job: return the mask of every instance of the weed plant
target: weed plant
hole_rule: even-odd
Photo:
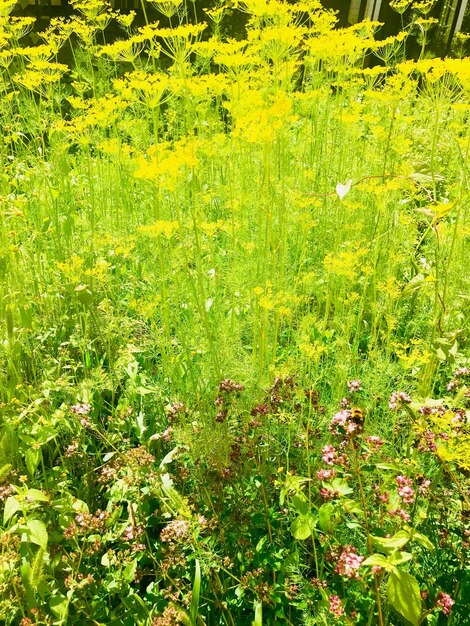
[[[427,2],[413,3],[422,47],[418,62],[404,59],[412,27],[385,41],[374,38],[380,23],[366,22],[335,31],[335,16],[315,0],[289,4],[276,0],[249,0],[213,6],[205,23],[191,23],[193,6],[176,0],[152,2],[168,26],[149,21],[133,28],[135,14],[118,14],[100,0],[73,1],[77,15],[53,20],[34,45],[27,45],[33,19],[10,16],[14,1],[0,0],[0,159],[0,266],[2,338],[0,349],[0,499],[3,516],[0,538],[0,620],[3,624],[152,626],[281,625],[465,625],[470,607],[468,474],[470,469],[468,324],[470,314],[468,256],[470,62],[466,58],[426,58]],[[224,36],[224,25],[231,11],[247,13],[246,38],[237,41]],[[109,24],[122,28],[122,39],[108,41]]]

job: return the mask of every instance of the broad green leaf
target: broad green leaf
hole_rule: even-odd
[[[294,475],[287,474],[284,485],[281,489],[280,496],[280,505],[282,506],[284,502],[286,495],[291,492],[300,493],[302,488],[302,485],[309,480],[309,479]]]
[[[164,473],[166,474],[161,475],[162,489],[167,499],[170,506],[173,510],[172,513],[177,512],[181,515],[185,517],[189,517],[191,513],[189,509],[188,505],[186,501],[173,486],[173,481],[168,473]]]
[[[14,496],[9,496],[5,502],[4,511],[3,522],[5,526],[12,516],[17,512],[21,510],[21,506],[16,497]]]
[[[69,600],[66,596],[58,595],[50,598],[49,602],[49,606],[53,614],[60,620],[64,620],[67,614],[69,604]]]
[[[432,552],[435,550],[435,547],[431,541],[426,536],[421,533],[414,531],[412,533],[412,539],[416,541],[421,545],[428,550]]]
[[[415,577],[406,572],[394,568],[390,574],[387,585],[387,593],[389,602],[394,609],[414,626],[418,625],[422,609],[422,604],[419,585]]]
[[[93,301],[93,296],[90,290],[87,285],[78,285],[74,290],[78,299],[83,305],[87,307],[91,305]]]
[[[446,217],[450,212],[456,205],[457,203],[445,202],[435,204],[430,207],[431,210],[434,215],[434,220],[437,221]]]
[[[349,513],[351,513],[357,516],[362,516],[364,515],[362,507],[354,500],[350,499],[345,499],[341,501],[343,508]]]
[[[123,573],[123,579],[130,583],[134,580],[138,562],[137,559],[133,559],[130,563],[127,564],[122,573]]]
[[[342,496],[348,495],[354,492],[353,491],[353,490],[349,485],[346,480],[339,478],[335,478],[334,480],[330,482],[332,488]]]
[[[331,502],[327,502],[322,505],[319,510],[319,523],[320,529],[324,532],[332,532],[334,526],[332,518],[334,511],[335,507]]]
[[[44,492],[37,489],[29,489],[26,493],[26,497],[28,501],[39,502],[48,502],[49,498]]]
[[[25,463],[30,477],[33,477],[35,473],[39,463],[40,457],[40,450],[36,448],[29,447],[25,454]]]
[[[72,506],[73,510],[79,513],[88,513],[89,511],[88,505],[83,501],[78,499],[75,499],[72,504]]]
[[[283,559],[282,563],[281,570],[287,574],[293,570],[298,569],[299,563],[299,554],[296,550]]]
[[[293,495],[291,499],[294,506],[297,512],[301,515],[306,515],[309,511],[309,507],[307,499],[302,495]]]
[[[388,559],[384,556],[380,554],[373,554],[362,562],[362,565],[367,566],[380,566],[385,568],[389,568],[389,563]]]
[[[32,608],[35,603],[35,595],[33,587],[31,580],[31,565],[24,556],[20,568],[20,572],[23,585],[26,597],[26,603],[28,608]]]
[[[401,551],[396,551],[391,554],[388,560],[391,564],[395,566],[408,561],[412,560],[413,556],[412,554],[407,552]]]
[[[187,447],[185,446],[179,446],[179,445],[175,447],[169,452],[168,452],[161,462],[160,465],[160,470],[166,470],[165,465],[166,465],[172,462],[177,455],[182,451],[187,449]]]
[[[397,532],[393,537],[387,538],[372,536],[372,541],[375,546],[380,550],[386,553],[392,552],[405,546],[409,542],[410,538],[410,534],[407,532],[402,530]]]
[[[308,538],[312,533],[315,528],[317,519],[311,514],[306,515],[299,515],[296,520],[292,523],[291,528],[291,532],[295,539],[300,540],[304,540]]]
[[[48,541],[48,534],[47,529],[44,523],[40,520],[35,519],[31,519],[26,522],[27,533],[29,542],[37,544],[42,548],[46,549]]]
[[[426,279],[423,273],[419,273],[412,278],[404,287],[402,293],[404,297],[408,297],[418,292],[426,283]]]
[[[4,477],[8,475],[13,466],[9,463],[6,463],[0,470],[0,480],[3,480]]]
[[[266,544],[268,537],[267,535],[266,535],[262,537],[258,542],[255,549],[257,553],[261,552]]]

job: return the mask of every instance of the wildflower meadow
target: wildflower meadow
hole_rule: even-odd
[[[379,22],[364,21],[347,28],[335,28],[336,16],[317,0],[218,0],[203,11],[192,0],[142,0],[142,13],[117,11],[101,0],[72,0],[73,15],[54,18],[40,31],[29,17],[14,16],[14,0],[0,0],[0,329],[0,623],[9,626],[352,626],[461,626],[470,625],[470,221],[470,60],[462,53],[435,59],[429,49],[433,0],[390,2],[402,16],[402,32],[383,40]],[[231,37],[227,25],[234,14],[243,22],[244,36]]]

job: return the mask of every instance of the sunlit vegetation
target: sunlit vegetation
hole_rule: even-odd
[[[289,4],[276,0],[249,0],[213,6],[204,23],[195,23],[192,5],[176,0],[153,2],[164,22],[134,26],[135,13],[119,14],[100,0],[75,1],[73,17],[53,19],[34,45],[24,38],[34,29],[33,19],[10,16],[14,1],[0,0],[1,141],[0,202],[0,342],[0,622],[15,625],[261,626],[266,625],[463,626],[469,615],[470,474],[469,239],[470,61],[465,58],[429,58],[426,45],[429,2],[415,2],[414,25],[382,41],[379,23],[367,22],[335,30],[335,16],[315,0]],[[223,35],[232,12],[246,13],[246,37],[238,41]],[[407,59],[407,45],[418,35],[420,59]],[[121,39],[108,38],[109,26],[121,28]],[[393,2],[399,12],[410,2]]]

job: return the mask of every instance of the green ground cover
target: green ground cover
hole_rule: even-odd
[[[255,0],[207,11],[207,24],[188,24],[185,3],[154,2],[172,25],[132,28],[133,16],[116,13],[97,0],[75,3],[78,15],[53,21],[33,47],[20,43],[33,26],[31,19],[9,17],[13,1],[0,1],[1,76],[0,267],[2,334],[0,346],[0,621],[8,625],[48,624],[189,626],[286,624],[465,625],[470,607],[468,478],[470,474],[469,237],[470,62],[466,58],[426,59],[426,10],[431,3],[415,3],[420,26],[383,41],[373,38],[380,24],[364,23],[333,31],[335,18],[315,0],[293,4]],[[233,41],[222,34],[228,10],[248,13],[247,38]],[[407,43],[414,32],[421,36],[422,59],[405,61]],[[109,22],[122,27],[122,40],[106,42]]]

